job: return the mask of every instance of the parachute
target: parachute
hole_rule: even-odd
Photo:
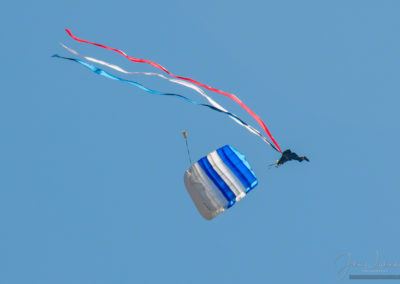
[[[175,97],[195,105],[202,106],[226,115],[238,124],[257,136],[283,156],[273,164],[277,167],[291,160],[296,160],[300,162],[304,160],[309,161],[307,157],[301,157],[289,150],[282,152],[279,146],[262,120],[234,94],[228,93],[204,84],[190,78],[175,75],[159,64],[149,60],[136,58],[129,56],[123,51],[100,44],[88,41],[76,37],[66,28],[67,33],[76,41],[86,43],[117,52],[133,62],[148,64],[163,71],[165,75],[149,72],[130,72],[116,65],[90,57],[83,56],[74,50],[62,44],[65,49],[84,60],[61,56],[56,54],[52,57],[80,64],[95,73],[106,78],[132,85],[152,95]],[[210,153],[193,164],[191,158],[187,140],[187,132],[184,130],[183,134],[186,141],[186,145],[191,166],[184,172],[184,184],[190,196],[202,217],[207,220],[211,220],[232,206],[247,195],[258,183],[257,178],[243,154],[230,145],[226,145]],[[189,88],[195,91],[209,102],[203,103],[179,94],[163,92],[151,89],[137,82],[114,75],[87,62],[87,61],[104,66],[126,75],[140,75],[155,76]],[[201,87],[205,89],[228,97],[237,103],[253,117],[268,136],[272,143],[258,130],[233,113],[223,107],[204,92]]]
[[[246,196],[246,194],[259,183],[244,155],[231,146],[226,145],[210,153],[193,164],[184,174],[184,183],[189,194],[201,215],[207,220],[211,220],[232,206],[237,202]]]

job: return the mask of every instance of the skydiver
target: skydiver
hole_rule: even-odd
[[[300,157],[295,153],[290,151],[292,150],[288,149],[283,152],[281,157],[276,163],[276,167],[277,167],[283,164],[288,161],[292,160],[296,160],[300,162],[302,162],[303,160],[307,160],[305,161],[309,162],[309,159],[306,157],[304,156]]]

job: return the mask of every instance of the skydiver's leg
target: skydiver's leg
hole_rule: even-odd
[[[307,157],[303,156],[304,157],[297,157],[299,158],[295,160],[299,160],[297,161],[301,162],[304,160],[305,160],[309,162],[309,159]]]
[[[298,154],[291,152],[293,153],[291,153],[289,158],[292,160],[296,160],[300,162],[303,160],[297,155]]]

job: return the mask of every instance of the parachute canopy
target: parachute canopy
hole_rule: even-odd
[[[210,153],[192,165],[184,174],[184,183],[192,199],[201,215],[206,219],[210,220],[223,212],[245,196],[252,189],[259,183],[244,155],[231,146],[226,145]]]

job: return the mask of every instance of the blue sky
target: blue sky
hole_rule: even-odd
[[[0,283],[338,283],[348,281],[348,274],[340,281],[337,276],[343,260],[335,261],[342,253],[351,253],[353,262],[374,264],[378,252],[381,262],[400,263],[399,194],[399,124],[400,3],[396,1],[243,1],[116,1],[105,4],[98,1],[46,1],[22,3],[7,1],[1,5],[2,46],[0,125],[3,134],[0,143]],[[187,76],[237,95],[264,120],[280,146],[308,156],[312,163],[289,163],[278,169],[266,169],[279,155],[257,138],[221,114],[172,98],[152,96],[132,86],[100,77],[76,64],[50,58],[54,53],[70,56],[58,43],[64,43],[82,54],[111,62],[131,71],[157,71],[152,67],[131,62],[116,53],[73,41],[64,31],[68,27],[79,37],[122,49],[131,56],[153,60],[165,66],[175,74]],[[245,153],[259,179],[259,185],[242,201],[210,222],[203,220],[196,210],[183,184],[183,175],[189,163],[181,130],[187,130],[194,160],[227,143]],[[126,76],[156,90],[175,92],[201,101],[197,93],[157,78]],[[256,122],[236,104],[221,95],[208,92],[210,96],[254,126]],[[387,273],[400,274],[399,268]],[[361,269],[352,268],[351,273],[358,273]]]

